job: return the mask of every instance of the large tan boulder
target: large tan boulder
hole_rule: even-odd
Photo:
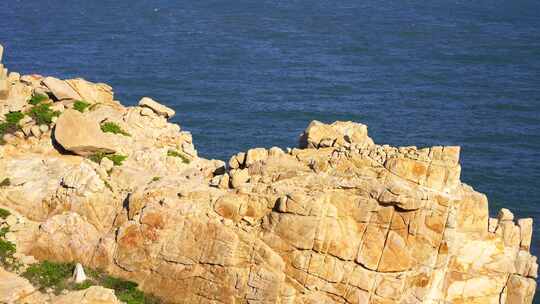
[[[66,81],[62,80],[52,77],[45,77],[42,81],[45,86],[49,88],[54,96],[59,100],[66,99],[71,99],[78,100],[83,98],[78,94]]]
[[[103,103],[108,104],[113,103],[113,92],[111,87],[105,84],[101,83],[92,83],[83,79],[78,78],[76,79],[65,80],[81,97],[84,101],[91,103]]]
[[[19,300],[24,298],[37,291],[26,279],[25,279],[16,275],[16,274],[9,272],[0,267],[0,303],[15,303]]]
[[[317,121],[312,121],[301,136],[300,141],[300,146],[310,148],[337,147],[347,145],[355,144],[360,146],[373,144],[372,140],[368,136],[367,126],[365,125],[352,122],[347,122],[337,121],[330,125]]]
[[[98,122],[90,118],[75,110],[68,109],[60,115],[56,122],[56,126],[54,130],[54,138],[64,149],[83,156],[91,155],[97,152],[112,153],[116,151],[113,144],[105,134],[101,130]]]

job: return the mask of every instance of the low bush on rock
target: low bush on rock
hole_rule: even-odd
[[[120,134],[121,135],[127,136],[131,136],[128,132],[124,131],[119,125],[113,122],[105,122],[101,124],[101,130],[106,133]]]
[[[8,210],[1,208],[0,209],[0,218],[3,219],[7,218],[10,214],[11,216],[11,212],[8,211]]]
[[[82,113],[90,106],[90,103],[86,102],[82,100],[78,100],[74,102],[73,107],[76,110]]]
[[[37,125],[45,124],[48,125],[52,123],[53,117],[58,117],[61,113],[62,112],[52,110],[50,107],[50,104],[38,104],[28,111],[28,115],[33,118]]]
[[[75,265],[71,263],[56,263],[47,261],[43,261],[29,266],[22,276],[28,279],[33,284],[41,289],[52,288],[57,293],[68,287],[68,280],[71,276]]]
[[[6,234],[10,231],[8,227],[0,227],[0,266],[1,266],[8,270],[16,270],[19,268],[19,264],[17,260],[14,256],[16,252],[16,248],[15,244],[5,239]],[[9,211],[0,208],[1,213],[0,218],[6,218],[10,215]]]
[[[108,275],[102,271],[90,269],[85,269],[87,279],[84,283],[77,284],[72,281],[72,274],[75,267],[74,263],[60,263],[44,261],[30,266],[22,275],[40,289],[45,289],[50,288],[57,294],[65,289],[70,290],[81,290],[86,289],[92,286],[102,286],[106,288],[113,289],[118,299],[128,304],[156,304],[161,302],[157,298],[145,294],[137,288],[137,283],[113,277]]]
[[[42,94],[34,94],[30,100],[29,99],[29,104],[33,105],[37,105],[44,101],[48,100],[50,98],[46,95]]]
[[[0,239],[0,264],[8,269],[11,269],[14,264],[15,260],[13,256],[16,251],[16,246],[12,242],[5,240],[2,235]],[[8,231],[6,228],[2,228],[0,231],[1,234],[5,235]]]
[[[13,133],[19,129],[20,128],[19,124],[20,120],[24,117],[24,114],[19,111],[15,111],[17,112],[11,112],[6,114],[5,116],[5,120],[4,122],[0,122],[0,144],[3,144],[3,139],[2,139],[5,134],[9,134]]]
[[[115,166],[120,166],[127,158],[127,156],[118,154],[107,154],[102,152],[98,152],[90,156],[89,157],[90,160],[95,162],[99,164],[103,158],[107,158],[111,160]]]
[[[175,150],[168,150],[167,155],[168,156],[173,157],[177,157],[181,159],[183,163],[190,163],[190,159],[188,158],[183,154]]]

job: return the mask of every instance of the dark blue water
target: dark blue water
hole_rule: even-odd
[[[24,73],[41,73],[65,78],[79,76],[113,85],[119,101],[133,105],[142,96],[150,96],[174,108],[178,113],[175,119],[183,128],[192,131],[200,155],[227,160],[235,152],[257,146],[296,146],[298,135],[311,120],[352,120],[368,124],[375,142],[396,145],[462,145],[462,180],[488,195],[492,214],[504,205],[520,216],[533,216],[536,222],[533,252],[539,254],[540,220],[540,4],[537,0],[421,1],[354,0],[334,1],[245,1],[122,1],[0,0],[0,41],[6,48],[5,63],[10,69]]]

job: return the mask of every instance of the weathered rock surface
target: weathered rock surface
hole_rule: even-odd
[[[110,153],[114,153],[115,149],[106,134],[102,132],[98,121],[85,116],[78,111],[69,109],[64,112],[57,120],[54,135],[55,140],[66,150],[85,156],[91,155],[97,152]]]
[[[508,209],[502,209],[497,218],[489,218],[487,197],[460,181],[459,147],[393,147],[375,144],[368,134],[367,126],[355,122],[311,123],[300,138],[300,149],[256,148],[232,156],[228,163],[198,157],[190,135],[165,119],[175,114],[153,104],[126,108],[113,101],[110,87],[79,80],[67,82],[85,100],[98,105],[83,113],[66,109],[56,122],[54,137],[64,148],[78,155],[68,155],[54,144],[50,129],[39,136],[14,137],[0,148],[0,181],[8,178],[11,184],[0,187],[0,206],[21,215],[9,236],[22,254],[41,259],[78,262],[139,283],[142,289],[172,303],[501,303],[514,304],[531,303],[536,287],[537,259],[529,253],[532,238],[532,219],[516,219]],[[85,156],[105,143],[111,150],[128,157],[123,163],[115,165],[106,159],[96,164]],[[115,122],[131,136],[100,132],[98,124],[104,121]],[[42,77],[22,77],[16,85],[37,89],[42,87]],[[88,290],[70,297],[71,304],[92,297]],[[97,295],[109,299],[107,292],[100,291]],[[7,285],[0,279],[0,291]]]

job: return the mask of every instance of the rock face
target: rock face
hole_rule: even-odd
[[[300,149],[256,148],[232,156],[228,163],[198,157],[189,133],[165,120],[173,115],[165,106],[142,101],[137,107],[125,108],[113,100],[111,87],[79,80],[65,82],[87,101],[98,105],[82,113],[67,109],[49,129],[39,136],[14,136],[0,148],[0,180],[9,179],[10,183],[0,187],[0,207],[21,214],[10,236],[21,254],[43,260],[72,261],[138,282],[142,289],[172,303],[497,303],[518,304],[531,303],[536,287],[537,259],[529,253],[532,237],[532,219],[515,219],[510,210],[502,209],[497,218],[489,218],[487,197],[460,181],[459,147],[395,147],[375,144],[369,136],[367,126],[355,122],[311,123],[300,138]],[[12,84],[57,96],[53,105],[71,106],[44,79],[24,77]],[[97,164],[86,157],[90,151],[114,151],[128,157],[122,164],[104,159]],[[98,124],[105,121],[115,122],[130,135],[102,133]],[[91,296],[88,290],[60,303],[78,303]],[[78,155],[69,155],[54,146],[53,136],[63,148]],[[0,291],[7,285],[0,279]]]

